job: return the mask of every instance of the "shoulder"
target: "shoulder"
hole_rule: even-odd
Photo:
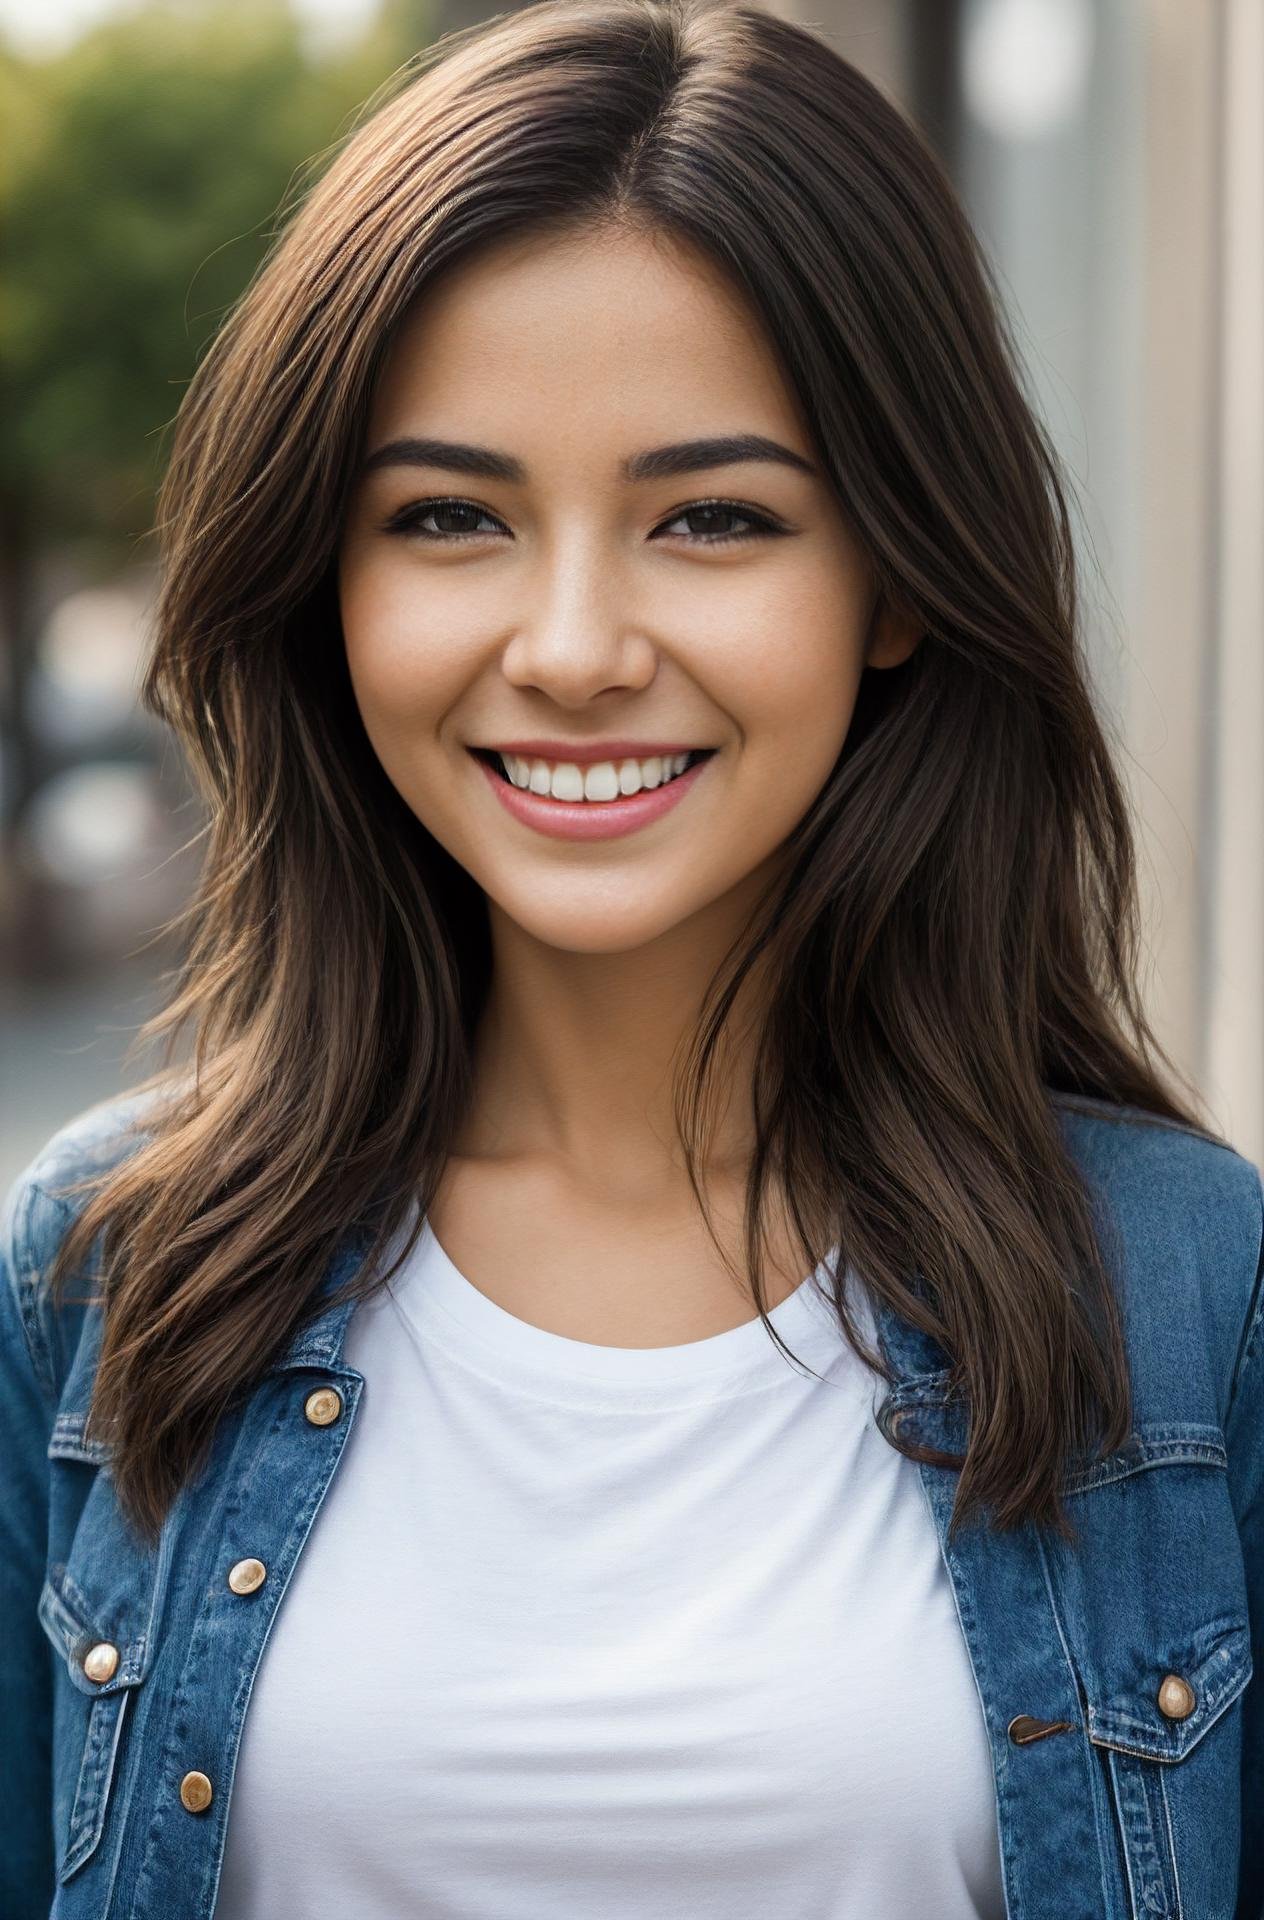
[[[154,1112],[167,1090],[144,1088],[114,1096],[78,1112],[53,1133],[18,1176],[11,1191],[35,1187],[56,1198],[66,1185],[93,1173],[105,1171],[126,1156],[146,1138]],[[65,1200],[72,1213],[78,1210],[79,1196],[65,1195]]]
[[[1139,1226],[1171,1234],[1183,1224],[1191,1232],[1252,1236],[1260,1226],[1261,1173],[1254,1163],[1218,1136],[1190,1124],[1155,1115],[1143,1109],[1057,1092],[1050,1095],[1068,1149],[1091,1183]]]
[[[1217,1135],[1139,1109],[1057,1092],[1051,1097],[1067,1149],[1086,1181],[1103,1235],[1103,1255],[1117,1276],[1139,1393],[1156,1389],[1161,1378],[1175,1394],[1178,1373],[1187,1399],[1183,1412],[1224,1420],[1252,1325],[1261,1310],[1261,1253],[1264,1242],[1264,1185],[1258,1166]],[[1182,1359],[1178,1370],[1170,1362],[1177,1349]]]
[[[1148,1253],[1176,1252],[1193,1240],[1213,1254],[1258,1253],[1262,1214],[1260,1168],[1221,1137],[1187,1123],[1168,1119],[1138,1108],[1057,1092],[1050,1095],[1067,1148],[1088,1182],[1117,1219],[1144,1242]]]
[[[75,1183],[108,1170],[144,1144],[155,1107],[166,1091],[144,1088],[97,1103],[68,1119],[44,1144],[10,1184],[0,1212],[0,1281],[3,1285],[5,1325],[18,1329],[44,1397],[55,1403],[90,1300],[80,1299],[53,1312],[45,1285],[52,1259],[69,1227],[90,1196],[86,1190],[74,1191]]]

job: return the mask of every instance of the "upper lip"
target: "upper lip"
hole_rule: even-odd
[[[480,750],[512,754],[554,762],[588,765],[607,760],[635,759],[640,760],[708,749],[697,742],[659,743],[623,739],[583,742],[534,737],[506,742],[486,743]]]

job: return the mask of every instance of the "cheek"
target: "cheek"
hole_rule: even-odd
[[[348,672],[365,730],[392,778],[398,782],[399,760],[414,767],[429,750],[437,750],[442,717],[458,699],[469,661],[465,647],[445,643],[442,624],[428,607],[426,620],[419,619],[416,587],[388,564],[372,566],[345,565],[339,577],[339,607]]]
[[[418,701],[425,678],[417,672],[418,639],[406,619],[402,595],[392,593],[389,569],[385,572],[345,566],[339,579],[339,601],[343,638],[349,673],[365,723],[389,724],[393,715],[409,715]]]
[[[796,621],[789,613],[752,658],[743,677],[740,712],[745,738],[743,752],[751,770],[765,777],[781,796],[778,814],[798,805],[800,813],[823,785],[840,754],[853,715],[863,663],[861,638],[835,604],[831,615],[808,608],[807,616]]]
[[[452,751],[441,738],[445,719],[459,702],[472,670],[468,637],[446,638],[442,613],[428,597],[424,625],[418,616],[417,589],[404,570],[386,563],[356,564],[354,560],[344,563],[339,574],[339,608],[349,677],[365,733],[385,776],[417,820],[463,865],[470,865],[468,839],[469,794],[453,776]]]

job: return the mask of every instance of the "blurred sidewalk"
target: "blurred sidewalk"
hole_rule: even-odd
[[[153,957],[97,965],[76,977],[39,980],[6,978],[0,981],[0,1181],[4,1193],[57,1128],[87,1107],[135,1084],[159,1064],[155,1048],[123,1072],[122,1057],[137,1027],[157,1006],[160,997]]]

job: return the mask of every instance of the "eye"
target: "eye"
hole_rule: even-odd
[[[390,533],[413,534],[425,539],[449,541],[466,539],[475,534],[476,529],[468,525],[441,527],[436,531],[421,524],[432,517],[439,519],[455,517],[459,520],[462,515],[472,516],[474,520],[495,518],[473,503],[456,498],[448,498],[417,502],[401,510],[386,522],[385,530]]]
[[[717,500],[697,503],[683,510],[663,525],[668,527],[682,520],[692,520],[698,517],[716,516],[745,522],[750,531],[741,533],[721,532],[701,536],[701,543],[708,546],[735,544],[742,541],[780,534],[784,530],[766,516],[733,503]]]
[[[387,520],[383,531],[449,544],[480,537],[476,523],[481,519],[491,520],[503,528],[497,517],[467,500],[453,497],[414,502]],[[660,532],[682,521],[715,518],[744,521],[748,532],[705,531],[688,536],[694,544],[711,547],[782,534],[785,530],[767,516],[729,501],[715,500],[692,504],[661,525]],[[432,519],[440,524],[432,528],[423,524]],[[464,515],[467,524],[460,524]]]

